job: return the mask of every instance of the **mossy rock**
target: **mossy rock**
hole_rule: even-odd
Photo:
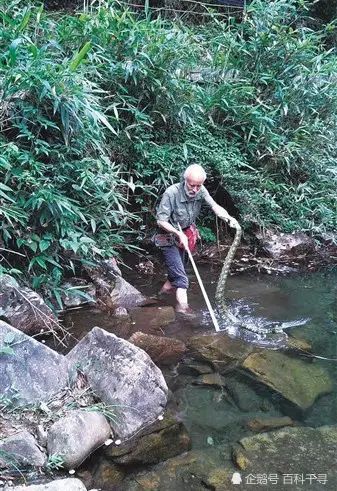
[[[317,480],[310,485],[308,481],[298,487],[294,485],[290,489],[311,489],[315,491],[323,488],[331,491],[337,489],[337,454],[336,450],[337,442],[337,426],[325,426],[318,428],[302,427],[286,428],[241,439],[239,445],[234,450],[234,462],[239,468],[245,471],[245,475],[251,474],[263,474],[278,473],[278,477],[284,474],[308,475],[317,474],[326,475],[327,481],[326,485],[319,484]],[[281,482],[278,489],[284,489]]]
[[[232,489],[231,484],[231,478],[235,469],[231,461],[226,459],[224,455],[227,452],[221,447],[214,447],[207,449],[191,451],[177,457],[171,458],[164,463],[158,465],[149,472],[142,472],[134,476],[129,481],[124,483],[123,491],[173,491],[205,491],[205,489],[211,489],[215,491],[224,491]]]
[[[139,436],[128,441],[119,446],[109,446],[105,451],[105,455],[115,463],[126,465],[155,464],[185,452],[190,449],[191,443],[190,438],[186,429],[182,422],[177,420],[173,415],[168,413],[162,421],[158,421]]]
[[[286,399],[301,409],[304,410],[308,409],[320,395],[327,394],[333,390],[333,383],[327,372],[321,366],[305,361],[296,359],[279,352],[265,350],[256,353],[250,354],[244,361],[242,366],[257,378],[260,382],[274,390],[280,394]]]
[[[191,338],[188,344],[188,348],[193,356],[197,359],[209,362],[221,373],[225,373],[227,372],[236,366],[241,364],[244,360],[253,350],[252,346],[238,339],[232,339],[222,333],[220,334],[202,336],[196,336]]]

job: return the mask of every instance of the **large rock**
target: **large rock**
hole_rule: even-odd
[[[20,405],[45,401],[68,385],[68,378],[67,363],[65,357],[59,354],[32,338],[24,334],[20,331],[2,321],[0,321],[0,360],[0,396],[5,396],[12,400],[13,404]]]
[[[286,487],[282,481],[283,476],[288,475],[288,485],[291,484],[291,489],[300,490],[317,490],[326,489],[330,491],[337,489],[337,454],[336,450],[337,444],[337,426],[324,426],[316,429],[308,427],[285,428],[240,439],[240,445],[234,448],[234,461],[244,471],[246,476],[250,473],[262,475],[278,474],[280,487],[275,489],[285,489]],[[317,479],[319,475],[325,475],[327,480],[326,485],[319,483]],[[302,476],[303,474],[305,482],[297,481],[297,487],[294,476]],[[312,476],[312,482],[310,483],[308,476]],[[275,487],[271,485],[265,489],[271,489]],[[294,482],[290,482],[292,475]]]
[[[76,468],[87,457],[95,450],[102,445],[111,436],[111,429],[107,420],[103,414],[89,411],[74,410],[70,412],[64,417],[59,420],[49,428],[47,446],[49,455],[55,454],[61,456],[63,461],[63,467],[70,469]]]
[[[94,267],[87,266],[85,269],[92,280],[96,287],[96,293],[100,300],[100,304],[107,309],[113,311],[119,307],[123,307],[130,309],[145,302],[146,298],[135,288],[125,280],[122,278],[120,269],[118,268],[116,260],[113,258],[110,260],[103,261]]]
[[[138,331],[149,333],[157,333],[158,331],[162,332],[161,328],[167,325],[175,320],[175,313],[173,307],[169,306],[163,306],[161,307],[155,306],[153,307],[144,307],[138,308],[132,311],[131,316],[132,320]]]
[[[83,483],[79,479],[75,478],[67,478],[65,479],[59,479],[45,484],[17,486],[8,488],[12,491],[87,491],[87,489]]]
[[[140,332],[136,332],[131,336],[129,340],[131,343],[147,352],[154,362],[159,365],[165,365],[176,364],[182,357],[186,350],[185,344],[181,341],[176,339],[151,335]]]
[[[145,425],[153,422],[163,411],[167,402],[167,385],[161,372],[144,351],[130,343],[95,326],[77,345],[66,357],[74,370],[78,370],[85,375],[91,388],[97,396],[116,413],[115,421],[111,423],[113,428],[120,437],[125,438],[129,437]]]
[[[225,453],[229,453],[222,447],[210,447],[202,450],[193,450],[172,458],[163,463],[157,465],[149,471],[143,471],[134,475],[122,486],[117,489],[124,491],[187,491],[201,491],[208,489],[215,491],[228,491],[233,489],[230,484],[233,473],[236,469]]]
[[[272,230],[268,230],[256,235],[260,241],[262,246],[269,256],[275,259],[293,258],[306,254],[315,253],[315,244],[313,239],[301,232],[290,234],[280,233]]]
[[[323,394],[327,394],[333,390],[333,384],[327,372],[321,366],[290,357],[283,353],[267,350],[249,355],[244,361],[242,366],[252,374],[262,383],[279,393],[285,398],[303,410],[308,409],[314,402],[317,397]]]
[[[46,462],[46,456],[39,448],[35,439],[28,431],[24,430],[17,433],[3,440],[0,440],[0,468],[16,469],[22,467],[34,466],[37,467],[43,467]]]
[[[111,459],[114,463],[126,465],[155,464],[182,453],[190,449],[191,445],[191,440],[182,422],[177,420],[173,415],[167,415],[162,421],[158,421],[152,425],[139,435],[120,446],[110,446],[106,448],[105,455]]]
[[[240,365],[253,349],[253,347],[247,343],[237,339],[232,339],[222,333],[218,334],[192,337],[188,343],[188,347],[194,357],[212,363],[212,365],[216,367],[220,373],[224,373],[237,365]]]
[[[115,281],[114,287],[110,293],[110,298],[113,304],[117,307],[124,307],[128,309],[131,309],[135,307],[144,303],[146,299],[139,291],[124,279],[122,277],[118,276]]]
[[[228,392],[239,409],[244,412],[256,412],[260,411],[264,406],[266,399],[262,399],[261,394],[258,394],[252,385],[251,380],[246,380],[241,376],[236,374],[226,379],[226,388]]]
[[[15,279],[10,276],[5,274],[0,274],[0,317],[4,319],[13,326],[27,334],[33,335],[42,331],[45,332],[57,329],[58,323],[56,318],[50,308],[46,305],[41,296],[34,291],[25,287],[21,287]]]

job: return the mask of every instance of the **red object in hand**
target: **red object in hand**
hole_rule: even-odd
[[[195,224],[191,224],[189,227],[183,230],[183,233],[187,236],[188,240],[188,246],[192,254],[195,251],[196,247],[197,241],[200,237],[199,232]],[[179,245],[180,248],[184,248],[181,242]]]

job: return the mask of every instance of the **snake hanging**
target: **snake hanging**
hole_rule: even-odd
[[[224,261],[223,266],[218,281],[215,296],[219,314],[223,319],[227,319],[234,326],[254,333],[270,339],[270,335],[278,335],[282,337],[283,341],[287,341],[288,337],[284,330],[291,327],[301,326],[306,323],[309,319],[301,319],[289,322],[281,322],[277,323],[273,322],[265,323],[263,327],[253,322],[248,323],[238,318],[230,312],[225,302],[225,288],[228,275],[231,264],[241,239],[242,231],[240,225],[236,222],[236,231],[234,240],[230,248]],[[313,354],[300,348],[301,353],[311,358],[315,358],[321,360],[337,362],[337,359],[333,358],[329,358]]]
[[[285,336],[284,329],[297,326],[302,325],[308,320],[302,319],[293,322],[275,323],[271,323],[264,327],[256,325],[252,323],[248,324],[238,318],[229,311],[225,301],[225,292],[226,282],[233,258],[240,243],[242,234],[242,230],[238,222],[236,225],[236,231],[234,240],[230,248],[224,261],[223,266],[218,281],[215,296],[218,310],[221,317],[228,320],[232,324],[236,326],[250,331],[260,335],[266,335],[274,333],[283,333]]]

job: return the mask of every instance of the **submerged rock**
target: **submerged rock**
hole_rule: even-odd
[[[24,430],[0,441],[0,468],[14,469],[33,466],[38,467],[43,467],[46,462],[46,454],[40,450],[35,439],[28,431]]]
[[[124,491],[187,491],[201,491],[206,489],[210,489],[216,491],[226,491],[230,489],[231,478],[235,469],[232,463],[224,458],[224,449],[221,447],[211,447],[207,449],[189,451],[182,455],[172,458],[161,464],[159,464],[150,471],[137,473],[133,478],[125,482],[125,486],[118,488]]]
[[[195,358],[210,362],[217,368],[220,373],[224,373],[235,366],[240,365],[253,349],[251,345],[237,339],[232,339],[222,333],[218,334],[215,334],[203,336],[197,336],[193,337],[189,340],[188,347]]]
[[[130,343],[109,333],[98,327],[94,327],[73,349],[66,357],[74,374],[77,370],[86,376],[89,385],[93,391],[112,411],[115,415],[115,419],[111,424],[115,432],[122,438],[128,438],[145,425],[153,422],[163,411],[166,405],[168,389],[161,371],[144,351]]]
[[[58,328],[58,322],[51,309],[45,303],[42,297],[34,291],[28,288],[20,286],[16,280],[7,274],[0,274],[0,317],[6,320],[10,324],[25,333],[31,335],[37,334],[41,332],[45,332],[52,331]]]
[[[155,307],[144,307],[138,308],[132,311],[131,317],[138,331],[150,333],[155,333],[163,327],[167,325],[175,320],[175,313],[173,307],[169,306],[165,306],[161,307],[153,306]]]
[[[158,421],[142,432],[142,434],[120,446],[109,446],[105,451],[105,455],[111,459],[114,463],[126,465],[151,464],[155,464],[180,454],[190,449],[191,445],[191,441],[186,429],[182,422],[177,420],[173,415],[170,414],[165,416],[163,420]]]
[[[209,374],[204,374],[197,377],[193,383],[197,385],[204,385],[208,386],[219,387],[220,388],[225,386],[226,385],[224,377],[223,377],[218,373],[207,373]]]
[[[92,478],[90,481],[94,487],[104,490],[114,489],[119,490],[122,483],[126,475],[126,471],[123,466],[119,466],[114,464],[109,460],[103,457],[100,457],[97,464],[92,472]],[[88,488],[90,486],[87,484]]]
[[[255,474],[278,474],[281,480],[282,475],[312,476],[312,483],[307,479],[302,483],[293,482],[292,489],[323,489],[333,490],[337,489],[337,477],[336,473],[337,463],[337,426],[325,426],[318,428],[302,427],[286,428],[241,439],[240,444],[234,448],[234,461],[247,475],[251,472]],[[326,486],[317,482],[317,475],[326,476],[327,481]],[[279,483],[283,490],[282,479]]]
[[[294,421],[289,417],[286,416],[282,417],[257,418],[247,421],[246,426],[252,431],[261,432],[259,431],[264,431],[287,426],[294,426]]]
[[[104,415],[96,412],[88,411],[75,410],[70,412],[51,426],[48,433],[48,437],[47,446],[49,455],[58,455],[62,457],[63,465],[66,469],[71,469],[75,468],[80,464],[95,450],[102,445],[111,436],[111,429],[109,424]]]
[[[87,489],[83,483],[79,479],[75,478],[67,478],[65,479],[60,479],[43,484],[18,486],[7,488],[13,491],[87,491]]]
[[[46,401],[53,395],[68,385],[68,366],[65,357],[57,353],[48,347],[2,321],[0,321],[0,352],[2,352],[0,358],[0,394],[11,400],[14,405],[23,405],[31,403],[38,403],[42,401]]]
[[[165,365],[176,364],[182,357],[186,350],[185,344],[181,341],[176,339],[161,336],[156,336],[140,332],[136,332],[130,337],[129,341],[136,346],[143,349],[157,365]]]
[[[303,410],[308,409],[320,395],[327,394],[333,390],[333,385],[328,373],[320,366],[290,357],[282,353],[268,350],[265,350],[260,352],[251,354],[245,359],[242,366],[252,374],[262,383],[279,393],[285,398]]]

